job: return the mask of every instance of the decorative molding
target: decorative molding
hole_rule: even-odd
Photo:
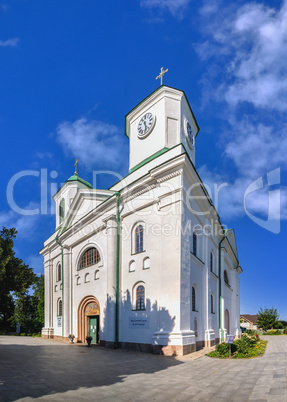
[[[160,178],[158,180],[157,178],[157,183],[161,183],[170,179],[177,176],[181,175],[183,171],[183,169],[180,169],[176,171]]]
[[[127,202],[147,192],[151,190],[152,190],[157,187],[157,184],[153,184],[146,186],[141,190],[140,190],[137,192],[126,198],[124,198],[124,201]]]

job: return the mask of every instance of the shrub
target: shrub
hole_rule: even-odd
[[[280,330],[272,329],[273,330],[268,330],[266,334],[269,335],[280,335],[281,333],[281,331]]]
[[[225,357],[229,356],[229,346],[230,344],[225,343],[221,343],[221,344],[216,345],[216,352],[215,352],[217,356],[221,357]],[[232,354],[235,353],[236,349],[235,343],[233,343],[232,345],[231,343],[231,352]]]
[[[274,328],[277,329],[283,329],[284,328],[283,324],[279,321],[278,321],[274,324]]]
[[[216,345],[216,351],[218,355],[222,356],[229,355],[229,345],[225,343],[221,343],[221,344]]]
[[[261,356],[264,354],[266,347],[267,341],[260,340],[258,334],[248,334],[244,333],[240,339],[235,340],[233,344],[231,344],[231,354],[233,358],[247,358]],[[229,348],[230,344],[222,343],[216,346],[216,350],[208,354],[208,356],[213,357],[225,358],[229,357]]]

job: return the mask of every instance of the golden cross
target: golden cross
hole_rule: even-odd
[[[75,165],[75,173],[73,174],[78,175],[77,168],[77,164],[79,161],[77,158],[75,161],[74,167]]]
[[[163,70],[163,67],[161,67],[161,72],[160,73],[156,78],[156,79],[160,78],[161,80],[161,85],[163,84],[162,80],[163,82],[163,76],[168,70],[169,69]]]

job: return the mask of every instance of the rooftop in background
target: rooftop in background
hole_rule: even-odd
[[[240,314],[240,318],[244,318],[245,320],[250,322],[251,323],[255,324],[257,322],[258,316],[256,315],[244,314]]]

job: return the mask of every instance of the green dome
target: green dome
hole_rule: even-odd
[[[76,181],[80,182],[90,188],[93,189],[92,185],[78,176],[78,175],[75,174],[71,176],[67,181],[68,182]]]

